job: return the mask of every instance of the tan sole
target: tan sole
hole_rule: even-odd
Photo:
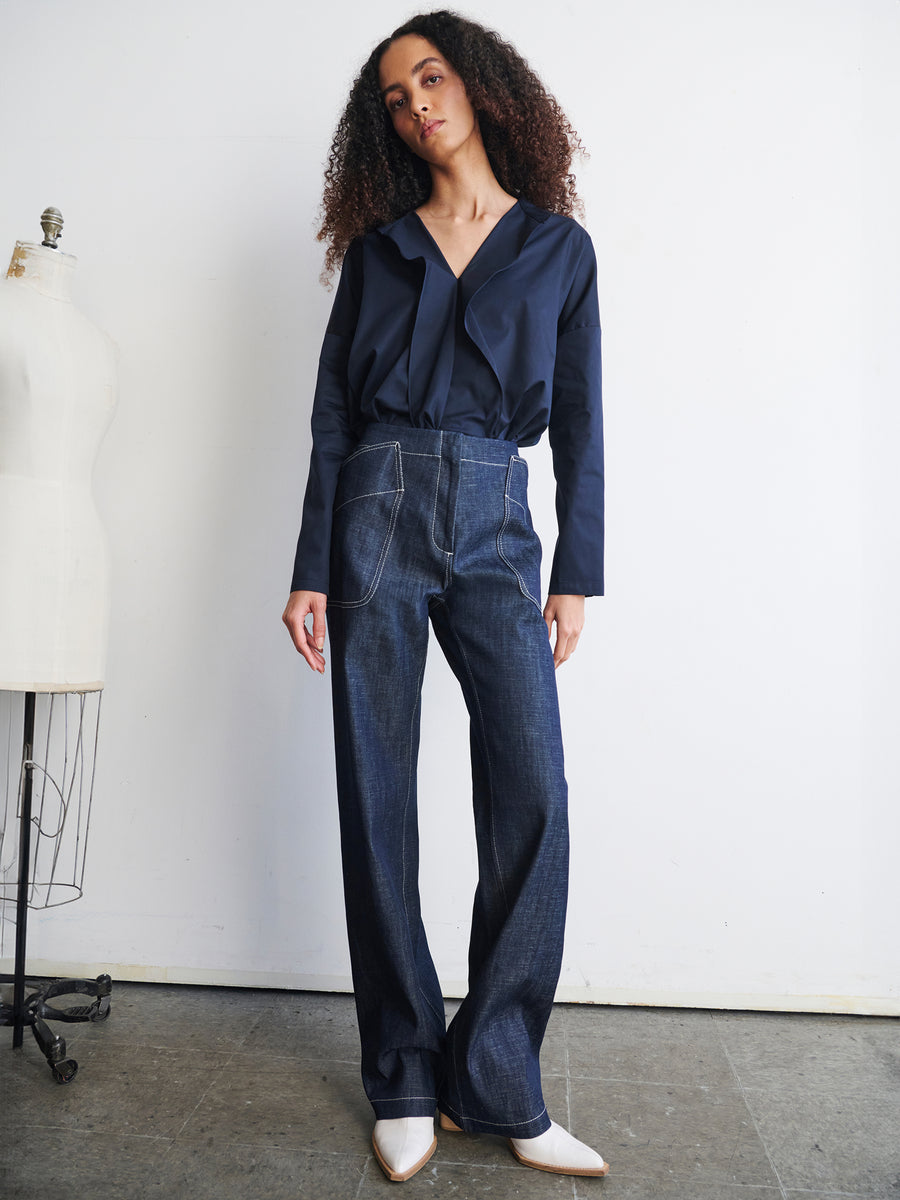
[[[445,1114],[439,1111],[439,1126],[441,1130],[452,1132],[463,1132],[463,1130],[457,1125]]]
[[[435,1136],[429,1149],[421,1159],[404,1173],[398,1173],[393,1171],[384,1160],[374,1139],[373,1134],[372,1144],[375,1155],[383,1171],[389,1180],[399,1182],[405,1181],[417,1173],[430,1159],[435,1153],[437,1146],[437,1140]]]
[[[602,1168],[579,1168],[550,1165],[531,1160],[519,1153],[513,1144],[511,1139],[509,1139],[510,1150],[516,1159],[523,1165],[550,1173],[591,1177],[605,1177],[609,1170],[609,1164],[605,1162]]]

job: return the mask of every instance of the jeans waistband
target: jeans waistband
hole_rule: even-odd
[[[472,458],[478,461],[507,462],[511,455],[518,455],[518,445],[513,441],[474,436],[452,431],[428,429],[382,422],[372,422],[367,424],[360,439],[360,445],[388,442],[398,443],[402,450],[417,454],[458,459]]]

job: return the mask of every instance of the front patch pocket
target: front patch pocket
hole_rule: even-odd
[[[541,545],[533,526],[527,500],[528,465],[522,457],[512,456],[509,463],[504,492],[504,518],[497,537],[497,548],[500,558],[515,575],[522,594],[541,610],[538,594],[540,590]]]
[[[399,442],[362,445],[346,459],[341,467],[333,511],[329,604],[346,608],[362,606],[371,600],[379,584],[390,547],[403,494],[403,481]]]

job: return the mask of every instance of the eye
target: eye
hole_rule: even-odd
[[[397,96],[388,102],[388,107],[390,111],[397,111],[405,102],[405,98],[401,96]]]
[[[441,81],[441,76],[438,74],[433,74],[426,78],[425,81],[426,84],[434,84]]]

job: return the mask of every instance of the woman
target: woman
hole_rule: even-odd
[[[603,478],[596,264],[589,237],[570,215],[575,198],[569,164],[579,141],[555,102],[518,54],[495,34],[446,11],[413,17],[374,50],[353,86],[336,134],[326,175],[322,237],[329,242],[325,268],[343,267],[323,346],[312,415],[313,450],[286,624],[311,669],[324,672],[325,605],[328,609],[344,885],[365,1087],[375,1113],[374,1152],[390,1180],[408,1179],[434,1154],[434,1109],[444,1130],[504,1134],[519,1161],[547,1171],[601,1176],[608,1169],[602,1158],[550,1120],[543,1102],[538,1058],[561,964],[568,871],[566,793],[554,671],[574,650],[582,627],[585,595],[602,594]],[[475,821],[479,866],[469,953],[469,992],[449,1026],[420,915],[415,781],[420,694],[430,622],[461,685],[470,714]],[[538,543],[527,508],[527,469],[517,446],[534,444],[548,425],[556,478],[559,531],[548,600],[541,611]]]

